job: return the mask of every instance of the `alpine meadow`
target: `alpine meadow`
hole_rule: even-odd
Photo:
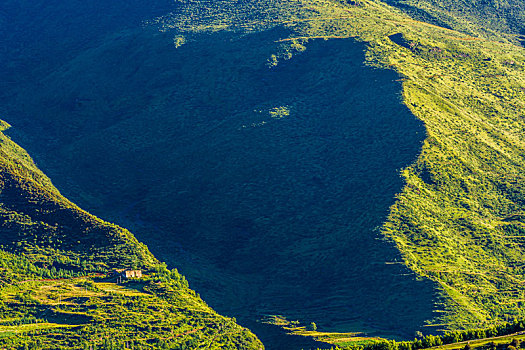
[[[0,6],[0,296],[0,348],[11,349],[323,349],[381,350],[456,349],[519,349],[525,337],[525,23],[524,0],[216,0],[92,0],[3,0]]]

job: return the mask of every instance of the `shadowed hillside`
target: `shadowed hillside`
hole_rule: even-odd
[[[31,77],[3,94],[9,121],[18,126],[12,135],[38,156],[38,160],[64,192],[95,213],[130,227],[162,258],[181,269],[215,308],[249,322],[271,313],[318,324],[326,330],[363,331],[410,336],[428,320],[435,327],[450,329],[491,325],[523,314],[523,197],[523,117],[525,82],[525,53],[520,45],[521,3],[484,2],[481,8],[467,1],[465,9],[439,2],[395,3],[405,13],[378,1],[283,0],[259,0],[251,2],[227,0],[218,2],[182,1],[166,15],[147,12],[141,27],[108,22],[96,40],[67,53],[56,51],[54,69],[38,70],[37,62],[29,62]],[[24,77],[24,73],[5,70],[12,77]],[[24,67],[13,60],[10,67]]]
[[[396,73],[363,67],[363,46],[348,40],[320,41],[296,48],[292,58],[269,68],[268,59],[277,48],[272,42],[288,33],[278,30],[241,37],[223,33],[198,37],[176,50],[167,35],[132,34],[107,41],[105,46],[85,52],[65,68],[45,78],[46,90],[34,99],[34,107],[55,99],[38,125],[46,131],[38,143],[43,146],[47,137],[58,145],[46,151],[62,161],[54,163],[57,181],[75,186],[91,209],[134,226],[149,246],[187,274],[200,292],[219,310],[240,317],[260,317],[264,314],[284,314],[332,327],[369,324],[381,329],[410,334],[426,319],[432,318],[432,289],[403,268],[393,247],[381,240],[375,228],[381,225],[402,183],[397,171],[414,160],[424,136],[421,126],[401,104]],[[129,57],[127,65],[115,69],[116,49]],[[67,101],[87,100],[72,107]],[[413,290],[425,291],[414,300]],[[112,71],[111,80],[100,80]],[[99,62],[95,67],[86,63]]]
[[[459,1],[439,0],[387,0],[385,2],[399,8],[405,12],[420,20],[442,26],[455,29],[463,32],[492,39],[497,39],[502,33],[511,34],[525,35],[525,5],[523,1],[517,0],[490,0],[480,1],[470,0],[458,2]]]
[[[153,257],[146,247],[137,241],[129,231],[103,221],[80,209],[63,197],[53,186],[50,181],[34,164],[28,154],[0,132],[0,346],[12,349],[31,349],[146,348],[194,348],[201,345],[210,348],[262,349],[262,344],[251,332],[237,325],[235,321],[218,315],[202,301],[194,291],[190,290],[186,281],[175,269],[171,271]],[[117,277],[112,274],[113,269],[139,269],[145,272],[141,278],[117,283]],[[8,126],[2,121],[2,129]]]

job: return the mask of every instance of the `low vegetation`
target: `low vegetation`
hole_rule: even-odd
[[[519,1],[485,1],[481,7],[472,2],[410,1],[261,0],[257,1],[183,1],[174,13],[150,20],[144,28],[108,37],[99,47],[81,52],[55,73],[40,76],[37,83],[48,88],[42,92],[29,85],[14,91],[17,105],[10,115],[43,115],[40,121],[24,119],[35,136],[28,142],[59,174],[74,174],[76,180],[63,179],[62,185],[84,202],[114,218],[133,223],[173,265],[181,265],[220,306],[232,310],[245,301],[239,313],[249,317],[278,309],[317,326],[354,328],[371,336],[399,332],[398,322],[413,331],[427,321],[425,331],[440,332],[462,329],[487,329],[525,316],[525,274],[522,261],[525,235],[524,180],[525,52],[522,43],[523,4]],[[351,82],[350,67],[361,55],[347,55],[355,40],[365,43],[367,66],[396,71],[402,101],[425,126],[424,142],[413,139],[420,153],[399,166],[404,188],[391,182],[372,185],[372,179],[384,180],[382,166],[355,187],[399,194],[388,203],[379,195],[358,195],[344,187],[334,189],[346,201],[325,201],[325,211],[319,212],[321,194],[289,204],[291,193],[327,193],[324,186],[354,181],[362,169],[372,169],[373,156],[351,171],[336,172],[351,161],[325,143],[308,143],[311,158],[298,156],[295,164],[287,155],[303,155],[304,129],[326,141],[343,123],[324,129],[312,123],[315,117],[352,116],[344,106],[359,104],[352,89],[340,81]],[[40,193],[49,180],[24,169],[34,167],[23,157],[6,165],[5,189],[5,254],[26,253],[32,276],[73,279],[119,266],[149,268],[156,260],[126,231],[96,220],[96,231],[73,225],[75,235],[65,235],[52,217],[89,217],[71,204],[55,207],[32,195],[15,208],[18,192],[29,178],[40,186],[27,193]],[[285,174],[269,187],[267,179],[293,163],[301,176]],[[348,221],[356,210],[381,201],[386,206]],[[329,154],[339,161],[338,166],[301,162],[305,159],[323,159]],[[247,172],[261,165],[265,148],[269,159],[283,161],[273,167]],[[387,115],[368,99],[362,106],[371,115]],[[398,140],[380,149],[411,154]],[[114,69],[122,60],[115,52],[127,52],[130,64],[120,72]],[[346,147],[368,146],[377,131]],[[376,241],[371,232],[377,225],[384,240],[376,245],[363,242]],[[391,313],[369,311],[380,299]],[[274,73],[288,73],[293,84],[286,85]],[[329,47],[337,63],[318,53]],[[412,301],[413,311],[407,312],[398,300]],[[113,77],[95,84],[86,67],[95,76]],[[56,96],[63,96],[60,102],[40,110]],[[393,342],[379,341],[378,347],[396,347]],[[322,337],[310,326],[303,334]],[[344,332],[321,339],[352,337]],[[58,322],[34,323],[55,328]],[[347,145],[350,131],[339,136]],[[54,271],[37,270],[53,263]],[[406,128],[409,118],[396,123]],[[270,194],[267,202],[261,201],[262,194]],[[234,169],[231,174],[213,169]],[[264,180],[254,181],[254,172]],[[394,244],[400,254],[391,254]],[[46,198],[59,195],[51,190]],[[197,156],[201,163],[190,162]]]
[[[489,2],[485,8],[467,7],[468,14],[459,15],[457,7],[452,7],[445,27],[412,19],[394,8],[376,1],[347,2],[314,0],[281,3],[288,18],[264,22],[268,27],[282,25],[292,30],[292,34],[281,40],[283,46],[278,59],[287,59],[292,46],[299,43],[307,48],[311,40],[335,40],[351,37],[368,42],[368,64],[394,69],[401,75],[403,82],[403,100],[413,113],[425,123],[427,134],[419,158],[401,172],[407,185],[391,209],[389,218],[382,228],[385,237],[395,242],[408,266],[420,276],[434,281],[444,297],[434,306],[438,316],[429,324],[440,330],[486,326],[515,317],[523,317],[524,288],[522,267],[524,222],[522,217],[524,192],[521,170],[524,166],[523,121],[525,102],[525,51],[515,34],[523,12],[516,2],[515,12],[508,12],[508,21],[500,20],[485,26],[490,16],[499,14],[496,4]],[[206,21],[234,30],[242,30],[227,23],[218,15]],[[254,30],[260,22],[248,22],[244,27]],[[465,29],[468,18],[477,18],[476,23]],[[286,10],[287,6],[301,9],[300,14]],[[200,30],[198,26],[193,29],[182,25],[181,30]],[[433,9],[440,9],[447,4],[437,4]],[[423,9],[425,1],[417,4]],[[508,3],[500,8],[513,7]]]
[[[26,153],[0,132],[0,231],[2,245],[0,251],[0,348],[16,349],[193,349],[200,347],[219,349],[262,349],[262,345],[250,331],[237,325],[235,319],[220,316],[205,304],[176,270],[169,270],[154,258],[145,246],[137,241],[130,232],[101,220],[80,209],[60,195],[46,176],[39,171]],[[117,274],[123,269],[139,269],[145,272],[144,277],[124,280]]]
[[[510,323],[504,323],[487,328],[473,329],[458,331],[447,331],[439,335],[423,335],[420,331],[416,332],[416,338],[412,341],[399,341],[377,337],[371,337],[361,333],[343,333],[319,331],[314,323],[304,326],[298,321],[289,321],[281,315],[272,315],[265,318],[262,322],[280,327],[289,334],[313,338],[320,342],[334,345],[336,349],[369,350],[410,350],[433,349],[462,349],[467,350],[475,348],[486,349],[501,349],[514,350],[508,346],[516,348],[525,345],[522,341],[525,337],[525,325],[523,321],[515,320]]]

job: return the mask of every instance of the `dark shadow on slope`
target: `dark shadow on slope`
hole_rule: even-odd
[[[269,69],[266,61],[278,48],[274,41],[287,34],[278,30],[241,37],[224,33],[198,37],[176,50],[165,33],[133,32],[108,37],[104,44],[81,54],[60,70],[39,81],[48,88],[30,95],[20,92],[9,121],[43,133],[29,135],[23,145],[38,155],[41,163],[64,193],[98,215],[133,229],[156,255],[182,270],[196,290],[218,311],[249,321],[266,314],[280,314],[307,322],[314,321],[324,330],[364,330],[410,337],[432,314],[435,292],[430,282],[420,281],[402,265],[398,251],[391,244],[383,241],[378,231],[403,184],[398,171],[416,159],[424,136],[424,128],[401,103],[399,78],[394,72],[364,67],[364,45],[350,40],[312,41],[306,51]],[[69,101],[85,101],[71,108]],[[41,115],[37,121],[23,115]]]
[[[426,10],[409,4],[402,1],[396,0],[386,0],[385,2],[390,5],[398,8],[411,17],[416,20],[424,22],[433,24],[448,29],[452,29],[446,22],[434,16]]]
[[[518,40],[523,47],[525,48],[525,29],[521,31],[520,36],[518,36]]]
[[[411,46],[409,41],[407,41],[401,33],[397,33],[387,37],[393,42],[400,46],[410,50],[413,50],[414,48],[415,47]]]
[[[135,28],[141,25],[145,18],[152,19],[175,9],[177,5],[172,0],[149,0],[146,7],[142,0],[115,0],[111,1],[97,0],[88,1],[78,0],[34,0],[30,1],[10,0],[3,0],[0,7],[0,60],[3,64],[0,68],[0,84],[10,80],[19,84],[21,78],[30,79],[32,75],[56,68],[64,63],[64,59],[72,59],[81,51],[100,44],[100,40],[108,33],[129,28]]]

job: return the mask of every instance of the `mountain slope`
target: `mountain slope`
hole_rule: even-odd
[[[351,40],[312,42],[303,53],[300,44],[290,52],[296,56],[270,69],[267,60],[282,49],[275,41],[287,36],[290,31],[278,29],[242,36],[234,34],[197,35],[175,50],[172,35],[142,29],[107,39],[106,44],[84,53],[42,81],[47,88],[25,104],[32,108],[52,101],[38,122],[45,132],[33,135],[50,139],[46,153],[56,155],[61,168],[53,177],[67,182],[93,211],[130,226],[162,259],[182,269],[203,296],[220,312],[252,320],[267,314],[280,314],[341,328],[370,323],[381,329],[409,335],[431,316],[433,290],[429,284],[418,281],[399,263],[401,258],[392,245],[381,240],[375,229],[385,220],[389,207],[403,186],[397,170],[415,159],[424,134],[421,126],[400,102],[398,76],[392,72],[363,67],[364,46]],[[128,55],[128,65],[118,67],[116,51]],[[416,297],[410,292],[417,289],[422,293]],[[70,107],[77,98],[86,100]],[[390,295],[392,285],[400,292]],[[101,62],[95,66],[86,66],[90,62]],[[111,81],[99,78],[111,75]],[[58,174],[68,174],[68,180]]]
[[[326,329],[360,330],[410,336],[426,321],[438,328],[475,327],[522,315],[523,181],[520,171],[523,166],[524,51],[515,35],[522,13],[517,4],[514,24],[502,21],[494,3],[487,3],[483,14],[469,2],[465,16],[417,3],[425,12],[414,19],[379,1],[311,1],[205,1],[177,2],[181,6],[171,14],[149,21],[149,26],[108,33],[101,42],[64,60],[60,68],[14,88],[8,115],[29,133],[17,135],[59,182],[61,188],[91,210],[134,228],[156,253],[185,272],[203,294],[219,308],[248,319],[275,313],[317,323]],[[481,28],[490,17],[499,18],[496,24]],[[349,38],[366,42],[366,49]],[[424,123],[426,134],[413,115]]]
[[[174,270],[170,271],[155,259],[144,245],[140,243],[126,230],[103,221],[80,209],[60,195],[48,179],[34,164],[28,154],[4,135],[0,133],[0,239],[1,243],[0,258],[0,344],[5,347],[42,349],[101,348],[127,347],[154,348],[192,347],[203,345],[213,348],[261,349],[262,345],[252,333],[236,324],[234,320],[217,315],[189,288],[185,279]],[[111,277],[112,269],[140,269],[146,273],[145,277],[116,284],[116,277]]]
[[[394,67],[405,76],[404,99],[414,114],[424,121],[428,132],[419,161],[402,172],[407,181],[407,186],[392,209],[390,219],[384,227],[384,233],[393,238],[404,255],[407,263],[420,274],[440,283],[448,299],[444,305],[441,321],[448,327],[467,327],[521,315],[522,276],[521,267],[522,254],[521,215],[523,203],[522,181],[519,175],[523,160],[522,122],[524,99],[524,49],[512,43],[481,40],[449,30],[399,17],[386,7],[371,3],[366,9],[369,16],[372,8],[382,20],[375,24],[363,16],[355,16],[351,26],[344,23],[333,29],[333,22],[322,27],[325,35],[335,35],[347,31],[370,42],[370,59]],[[348,11],[341,7],[339,14]],[[503,33],[500,40],[507,41]]]
[[[408,0],[390,0],[385,2],[393,6],[397,7],[418,19],[436,24],[474,35],[492,39],[496,39],[503,34],[525,35],[525,5],[522,1],[516,0],[493,0],[477,1],[473,0],[461,1],[433,0],[414,1]]]

